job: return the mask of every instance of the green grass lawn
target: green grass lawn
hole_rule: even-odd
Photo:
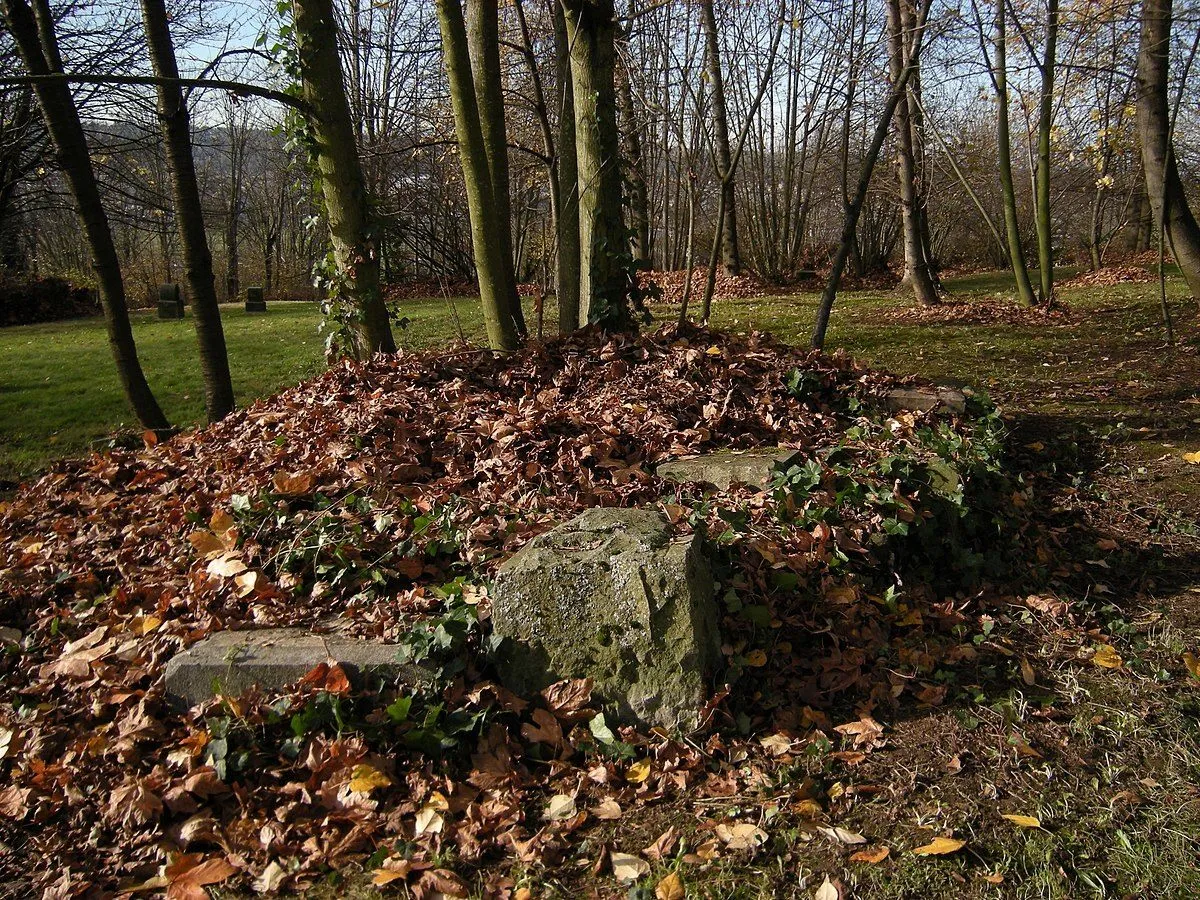
[[[1065,289],[1062,298],[1077,311],[1077,323],[1069,326],[941,325],[894,323],[889,314],[908,306],[908,297],[896,293],[848,292],[839,297],[827,346],[844,348],[873,364],[900,372],[959,378],[993,391],[1026,391],[1044,411],[1070,412],[1081,402],[1095,414],[1137,413],[1136,390],[1103,398],[1087,396],[1086,386],[1098,379],[1135,383],[1151,374],[1121,365],[1135,351],[1168,367],[1172,357],[1155,355],[1162,338],[1154,284],[1095,289]],[[0,482],[36,473],[54,459],[79,454],[116,432],[137,428],[119,390],[101,319],[91,319],[0,329]],[[271,394],[318,372],[324,366],[318,309],[310,304],[273,303],[266,314],[248,315],[237,305],[222,308],[235,391],[240,405]],[[203,405],[195,339],[190,320],[160,322],[150,313],[138,313],[133,323],[141,359],[156,395],[173,423],[188,426],[203,422]],[[817,304],[815,293],[715,302],[714,326],[734,329],[767,328],[790,342],[806,343]],[[397,336],[404,347],[444,346],[460,337],[477,341],[485,337],[477,299],[410,301],[402,311],[411,324]],[[949,281],[948,287],[957,299],[997,299],[1011,296],[1011,284],[1003,273],[985,273]],[[1184,340],[1194,334],[1195,309],[1183,303],[1183,283],[1173,278],[1170,288]],[[1175,377],[1166,378],[1186,393],[1193,389]]]
[[[137,427],[120,389],[101,319],[85,319],[0,329],[0,482],[37,472],[55,458],[78,454],[115,432]],[[305,303],[273,303],[266,314],[247,314],[236,304],[221,308],[236,397],[240,405],[281,390],[319,372],[324,365],[323,337],[318,331],[320,316],[316,306]],[[191,320],[163,321],[145,312],[134,314],[134,329],[140,358],[154,392],[172,423],[185,426],[202,423],[204,412],[196,339]],[[477,300],[458,299],[450,303],[440,300],[409,304],[403,312],[412,323],[397,336],[405,347],[437,346],[459,338],[456,310],[466,338],[477,341],[485,337]]]

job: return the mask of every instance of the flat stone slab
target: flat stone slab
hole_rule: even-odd
[[[741,451],[725,450],[694,457],[667,461],[657,465],[657,474],[665,480],[677,483],[698,483],[709,484],[721,491],[727,490],[735,484],[744,484],[756,487],[764,487],[770,483],[777,466],[787,468],[803,456],[802,451],[783,448]]]
[[[614,720],[639,727],[696,728],[702,706],[709,698],[709,679],[720,658],[713,576],[700,539],[694,535],[678,540],[664,517],[654,510],[593,509],[533,540],[500,567],[491,590],[493,630],[501,638],[495,658],[502,682],[518,694],[529,695],[563,678],[592,678],[594,694]]]
[[[267,691],[275,690],[296,682],[320,663],[332,660],[340,664],[352,680],[374,673],[386,679],[415,686],[429,679],[419,667],[399,663],[397,646],[332,634],[314,634],[302,628],[269,628],[218,632],[203,639],[171,659],[165,667],[166,694],[174,701],[191,706],[211,699],[219,694],[236,696],[255,686]]]
[[[942,409],[959,414],[966,413],[966,395],[958,389],[946,386],[934,387],[900,387],[890,390],[886,396],[885,401],[887,408],[893,411],[931,411]]]

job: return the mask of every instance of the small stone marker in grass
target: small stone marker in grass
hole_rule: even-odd
[[[803,456],[802,451],[783,448],[743,451],[723,450],[690,458],[671,460],[658,465],[657,474],[665,480],[681,484],[691,482],[711,485],[720,491],[725,491],[735,484],[745,484],[757,487],[763,487],[769,484],[777,467],[785,469],[794,464]]]
[[[159,285],[158,292],[157,314],[159,319],[184,319],[184,308],[180,288],[177,283]]]
[[[713,576],[699,537],[676,538],[666,519],[654,510],[592,509],[536,538],[500,567],[491,591],[493,629],[501,639],[496,656],[501,681],[513,691],[527,696],[564,678],[593,678],[595,696],[618,721],[642,727],[696,728],[702,706],[709,697],[709,678],[720,658]]]
[[[253,286],[246,289],[245,307],[245,311],[249,313],[254,312],[266,312],[267,309],[263,287],[257,286]]]
[[[296,682],[323,662],[338,662],[352,680],[373,674],[390,681],[416,686],[429,679],[419,667],[398,662],[398,647],[336,634],[314,634],[302,628],[269,628],[218,632],[203,639],[170,660],[165,667],[165,683],[167,696],[181,705],[193,706],[220,694],[235,696],[256,685],[266,691],[275,690]]]
[[[948,386],[940,385],[931,387],[915,386],[893,388],[887,393],[885,402],[888,409],[892,411],[919,411],[923,412],[941,410],[959,414],[966,413],[966,394],[961,390]]]

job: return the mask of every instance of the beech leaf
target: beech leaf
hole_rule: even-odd
[[[916,855],[927,856],[952,854],[962,849],[965,845],[966,841],[948,837],[937,837],[928,844],[915,848],[912,852]]]

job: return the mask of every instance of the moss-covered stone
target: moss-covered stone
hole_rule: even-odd
[[[494,631],[502,640],[496,653],[503,683],[518,693],[533,693],[560,679],[592,677],[595,694],[618,721],[643,727],[693,728],[709,692],[709,678],[720,656],[712,573],[698,536],[676,540],[665,518],[651,510],[593,509],[535,539],[499,569],[492,592]]]
[[[802,455],[801,451],[782,448],[745,451],[724,450],[689,458],[671,460],[658,465],[656,472],[662,479],[678,483],[692,483],[709,484],[721,491],[727,490],[736,483],[760,487],[768,485],[777,467],[786,468]]]

